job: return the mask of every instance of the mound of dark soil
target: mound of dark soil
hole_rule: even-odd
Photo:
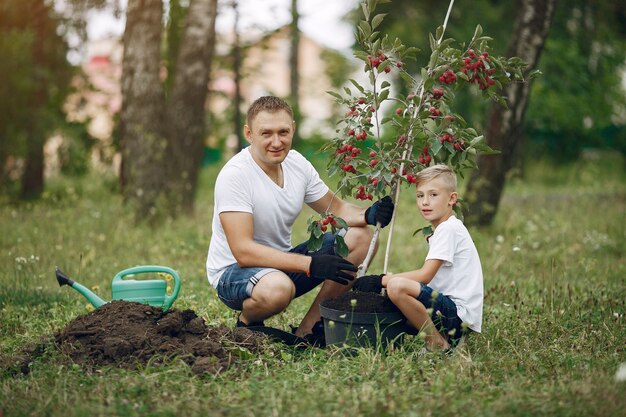
[[[195,374],[215,374],[227,369],[238,362],[247,352],[255,354],[268,347],[267,336],[241,328],[230,329],[224,326],[207,326],[202,318],[197,316],[193,310],[180,311],[173,308],[165,312],[159,308],[133,302],[119,301],[112,301],[86,314],[79,316],[73,320],[63,329],[47,340],[60,351],[70,357],[72,361],[88,369],[100,366],[108,366],[133,368],[150,360],[151,364],[157,364],[168,358],[177,357],[188,363]],[[41,354],[45,349],[45,338],[38,345],[27,349],[19,367],[22,372],[27,373],[29,361]]]
[[[334,310],[359,313],[387,313],[398,312],[400,311],[390,299],[381,295],[369,292],[349,291],[339,297],[332,299],[323,301],[322,304],[326,307]]]

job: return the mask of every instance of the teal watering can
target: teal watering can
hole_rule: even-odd
[[[137,302],[157,307],[161,307],[165,310],[169,309],[177,297],[179,292],[181,283],[178,273],[169,267],[154,265],[146,265],[128,268],[116,274],[112,281],[112,299]],[[65,274],[57,267],[56,270],[56,277],[60,286],[68,285],[80,293],[96,308],[108,303],[86,287],[74,281]],[[143,280],[138,280],[125,278],[146,273],[163,273],[168,274],[173,277],[174,285],[171,295],[167,296],[167,285],[166,281],[161,279]]]

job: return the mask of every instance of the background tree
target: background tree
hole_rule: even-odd
[[[299,102],[299,56],[300,38],[298,0],[291,0],[291,13],[292,19],[290,25],[290,55],[289,59],[290,73],[290,98],[291,104],[294,114],[294,119],[296,122],[296,126],[300,126],[301,116]],[[293,140],[294,147],[298,147],[300,139],[299,129],[296,129]]]
[[[190,1],[175,67],[171,90],[166,98],[160,76],[160,71],[163,4],[161,0],[132,0],[128,2],[126,29],[124,35],[124,50],[122,80],[121,143],[123,160],[121,182],[125,200],[134,204],[138,220],[161,212],[171,215],[192,211],[202,155],[205,124],[205,104],[215,36],[215,21],[217,13],[217,0],[194,0]]]
[[[31,198],[38,197],[44,189],[44,157],[43,148],[45,140],[55,127],[64,123],[61,107],[68,90],[72,72],[71,67],[66,58],[68,47],[62,36],[61,18],[55,14],[50,4],[42,0],[7,0],[0,3],[0,78],[2,82],[0,86],[0,170],[0,186],[5,192],[9,191],[11,184],[8,171],[20,173],[15,164],[19,157],[24,161],[23,172],[16,183],[20,183],[19,195],[23,198]]]
[[[506,174],[511,168],[523,134],[525,116],[531,90],[531,82],[514,84],[504,87],[502,93],[507,99],[508,107],[491,106],[488,117],[486,136],[488,144],[493,148],[501,151],[501,155],[481,155],[478,159],[478,169],[472,172],[466,192],[466,199],[469,207],[467,221],[481,225],[491,224],[497,210],[504,186]],[[509,55],[518,57],[528,64],[524,71],[526,76],[537,67],[552,21],[557,0],[524,0],[517,2],[519,6],[515,21],[514,38],[510,47]]]

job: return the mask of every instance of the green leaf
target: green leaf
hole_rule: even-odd
[[[360,28],[365,38],[369,38],[370,34],[371,36],[372,31],[371,27],[368,22],[364,21],[361,21],[359,24],[359,28]]]
[[[344,91],[345,91],[347,95],[351,96],[352,94],[351,90],[348,87],[344,87]]]
[[[431,51],[437,50],[436,49],[436,41],[433,37],[431,33],[429,33],[429,39]]]
[[[317,237],[312,233],[307,243],[307,247],[308,251],[313,252],[317,251],[317,250],[321,249],[323,241],[323,237]]]
[[[381,89],[383,89],[391,86],[391,84],[387,81],[383,81],[381,84]]]
[[[358,82],[353,79],[349,79],[349,80],[361,93],[365,93],[365,90]]]
[[[343,237],[336,234],[335,239],[335,252],[337,255],[345,258],[349,253],[349,249]]]
[[[365,2],[361,3],[363,14],[365,18],[365,20],[369,21],[370,15],[370,13],[369,8]]]
[[[386,100],[389,95],[390,91],[389,89],[384,89],[378,96],[378,103],[381,103]]]
[[[429,62],[428,67],[433,68],[434,68],[436,63],[439,56],[439,51],[435,49],[431,54]]]
[[[444,32],[444,30],[443,26],[439,26],[436,30],[436,39],[440,39],[442,36]]]
[[[420,228],[413,232],[413,237],[421,231],[424,236],[428,236],[432,234],[433,232],[432,226],[428,225],[430,226],[427,226]]]
[[[475,32],[473,38],[474,41],[476,41],[476,39],[482,35],[483,31],[483,30],[480,24],[476,26]]]
[[[343,97],[339,94],[333,91],[326,91],[326,93],[331,95],[336,98],[340,100],[343,100]]]
[[[379,14],[373,17],[371,25],[372,29],[376,29],[380,24],[383,21],[384,17],[388,14],[384,13],[383,14]]]
[[[339,227],[339,228],[347,230],[349,227],[347,223],[343,218],[339,217],[335,217],[336,222]]]

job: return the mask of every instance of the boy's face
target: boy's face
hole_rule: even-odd
[[[434,179],[420,183],[417,188],[416,195],[417,206],[422,216],[436,228],[442,222],[448,219],[453,214],[453,206],[456,201],[458,196],[456,192],[451,191],[443,179],[436,177]]]

